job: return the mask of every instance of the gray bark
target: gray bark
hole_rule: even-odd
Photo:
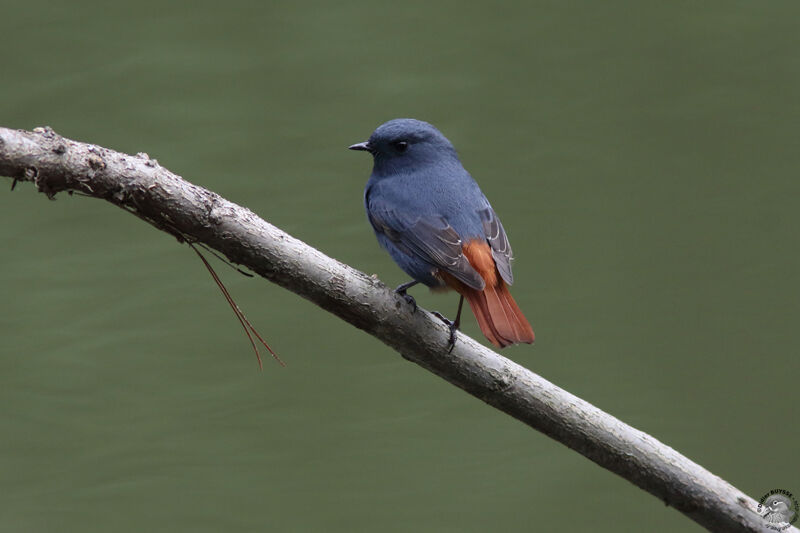
[[[571,448],[650,493],[711,531],[771,531],[757,513],[757,502],[717,476],[647,434],[637,430],[460,333],[452,353],[447,354],[448,327],[423,309],[412,314],[410,306],[380,281],[323,254],[258,217],[254,213],[173,174],[143,153],[133,156],[60,137],[48,128],[38,128],[32,132],[0,128],[0,175],[35,183],[37,189],[52,198],[59,192],[76,191],[111,202],[139,216],[165,232],[205,244],[269,280],[301,296],[383,341],[408,359],[502,411]]]

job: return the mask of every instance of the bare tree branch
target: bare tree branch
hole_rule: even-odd
[[[264,221],[249,210],[182,179],[143,154],[131,156],[94,145],[64,139],[48,128],[38,128],[32,132],[0,128],[0,175],[31,182],[50,198],[63,191],[76,191],[111,202],[180,239],[203,243],[269,280],[305,298],[384,342],[405,357],[462,389],[571,448],[664,501],[712,531],[770,531],[757,512],[757,502],[718,477],[647,434],[633,428],[460,333],[452,353],[447,354],[448,328],[424,309],[412,314],[410,306],[381,282],[331,258]]]

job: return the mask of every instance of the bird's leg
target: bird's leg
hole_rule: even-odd
[[[464,298],[462,294],[460,298],[456,318],[453,322],[445,317],[440,313],[436,311],[431,313],[448,325],[450,333],[448,344],[448,353],[451,353],[455,344],[455,336],[460,324],[460,319]]]
[[[407,294],[407,290],[420,282],[413,280],[406,283],[400,285],[393,291],[397,294],[403,297],[412,307],[412,313],[416,311],[417,307],[416,302],[412,295]]]
[[[448,353],[451,353],[453,349],[455,344],[456,332],[460,325],[460,318],[462,310],[464,298],[461,294],[459,301],[456,318],[450,325],[450,335],[448,345]]]

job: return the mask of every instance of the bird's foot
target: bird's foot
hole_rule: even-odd
[[[402,296],[408,304],[412,306],[412,313],[414,313],[417,309],[417,304],[415,298],[412,296],[403,291],[404,292],[397,293]]]
[[[449,330],[449,338],[447,348],[447,354],[452,353],[455,343],[456,338],[456,334],[459,326],[458,321],[452,321],[443,316],[442,314],[437,311],[433,311],[432,314],[444,322],[448,326]]]
[[[412,306],[412,314],[417,310],[417,304],[414,297],[410,295],[406,292],[409,287],[405,284],[396,288],[394,292],[399,295],[402,296],[407,303]]]

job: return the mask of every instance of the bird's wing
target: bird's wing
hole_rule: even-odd
[[[511,263],[513,257],[511,247],[503,227],[499,219],[491,207],[487,207],[479,212],[483,223],[484,232],[492,251],[492,255],[498,270],[504,281],[509,285],[513,285],[513,277]]]
[[[401,213],[379,200],[370,197],[367,203],[369,220],[375,230],[384,235],[400,249],[409,255],[425,261],[437,268],[447,272],[470,287],[480,291],[484,288],[485,282],[473,268],[462,252],[462,241],[456,231],[442,217],[426,216],[412,217]]]

